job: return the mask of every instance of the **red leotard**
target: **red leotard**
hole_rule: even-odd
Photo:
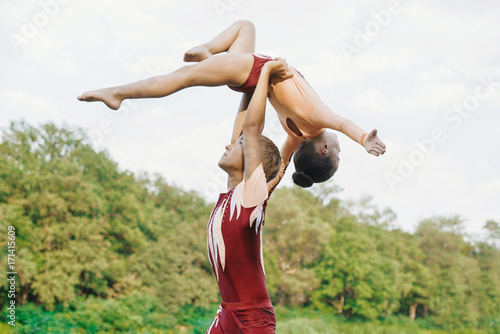
[[[262,228],[268,195],[266,180],[261,164],[246,182],[244,181],[227,193],[221,194],[217,203],[211,215],[207,228],[208,239],[207,243],[210,263],[216,277],[223,302],[213,323],[207,333],[275,333],[275,316],[266,286],[265,276],[262,253]]]
[[[254,62],[251,70],[249,76],[244,84],[240,87],[228,86],[232,90],[240,92],[250,92],[254,91],[258,81],[260,74],[262,68],[265,63],[274,59],[269,56],[257,54],[252,54],[254,58]]]

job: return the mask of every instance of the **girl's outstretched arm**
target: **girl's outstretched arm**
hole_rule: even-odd
[[[280,151],[281,157],[281,166],[277,176],[272,180],[268,184],[268,191],[270,195],[278,185],[282,179],[290,162],[292,156],[302,141],[302,140],[289,135],[288,135],[285,142],[282,147]]]
[[[384,154],[386,150],[386,146],[377,135],[377,130],[372,130],[369,134],[350,120],[332,112],[322,115],[322,125],[326,128],[334,129],[343,133],[353,140],[364,146],[367,152],[376,156]]]
[[[386,150],[386,146],[380,139],[377,135],[377,130],[375,129],[368,134],[365,138],[364,146],[368,153],[378,156],[384,154]]]

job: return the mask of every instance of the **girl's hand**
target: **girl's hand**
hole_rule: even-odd
[[[386,151],[386,146],[380,139],[377,135],[377,130],[375,129],[368,134],[367,135],[365,141],[364,146],[367,152],[376,156],[383,155]]]
[[[284,80],[293,77],[293,73],[289,72],[288,69],[288,64],[287,64],[285,59],[280,58],[276,58],[272,61],[270,61],[263,65],[269,70],[270,75],[277,79]]]

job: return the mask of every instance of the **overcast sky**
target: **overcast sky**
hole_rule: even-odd
[[[368,131],[376,127],[387,146],[387,154],[377,158],[366,153],[362,147],[341,134],[341,164],[332,181],[342,188],[340,198],[356,200],[368,195],[381,208],[390,207],[398,216],[397,224],[406,230],[413,230],[419,220],[434,215],[463,215],[469,232],[478,233],[487,219],[500,220],[500,6],[499,0],[387,1],[369,1],[177,0],[84,0],[2,0],[0,4],[1,39],[0,44],[0,127],[6,128],[10,121],[23,119],[34,125],[50,121],[86,130],[97,149],[105,149],[123,170],[161,173],[170,183],[198,192],[213,202],[224,188],[224,173],[218,169],[217,162],[229,140],[233,119],[241,95],[225,87],[188,89],[167,98],[126,102],[118,112],[109,111],[102,103],[81,103],[75,97],[86,90],[126,83],[173,71],[183,65],[182,54],[192,46],[205,42],[237,19],[250,19],[257,25],[257,52],[283,57],[301,72],[333,111],[349,118]],[[285,136],[269,103],[266,132],[280,147]],[[291,185],[291,166],[283,184]]]

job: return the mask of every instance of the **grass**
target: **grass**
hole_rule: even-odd
[[[14,327],[6,323],[0,322],[0,333],[11,334],[9,333],[14,333]],[[2,319],[3,321],[5,320],[3,319]]]
[[[5,323],[0,322],[0,333],[61,333],[77,334],[90,333],[100,334],[105,333],[168,334],[204,334],[214,319],[218,305],[212,305],[208,310],[203,308],[188,306],[182,308],[174,314],[169,314],[153,308],[147,310],[145,314],[140,314],[135,310],[127,310],[121,312],[117,305],[104,301],[91,300],[82,304],[82,308],[77,310],[63,310],[59,312],[52,312],[44,310],[39,306],[31,304],[21,306],[19,310],[15,329]],[[412,321],[404,316],[391,316],[383,320],[370,321],[358,319],[347,319],[331,314],[309,309],[291,309],[278,306],[275,309],[277,320],[277,334],[450,334],[500,334],[500,319],[484,322],[485,329],[474,329],[442,330],[432,324],[432,319],[419,319]],[[131,327],[119,326],[123,319],[131,319],[130,314],[140,318],[140,325],[125,323]],[[102,303],[109,310],[107,317],[102,308],[97,308]]]
[[[327,314],[312,310],[306,309],[288,309],[276,307],[277,323],[277,334],[487,334],[500,333],[500,328],[490,328],[490,330],[462,329],[453,331],[449,331],[436,329],[427,329],[431,325],[425,320],[412,321],[405,317],[399,316],[393,316],[381,321],[348,320],[331,314]]]

